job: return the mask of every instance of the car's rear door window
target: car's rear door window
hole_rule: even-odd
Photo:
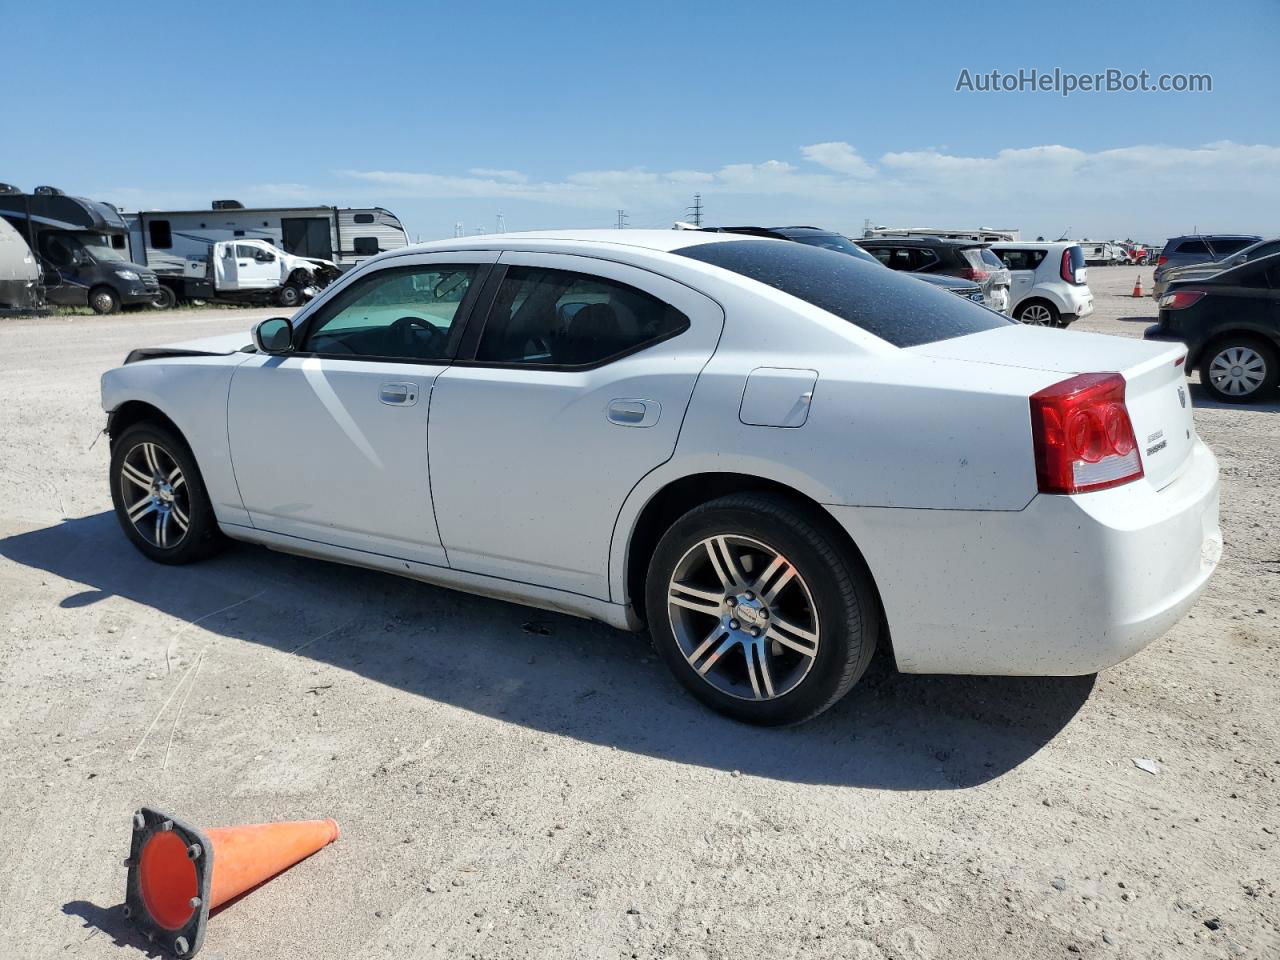
[[[1250,238],[1217,238],[1212,241],[1215,256],[1222,257],[1228,256],[1257,242]]]
[[[1181,243],[1177,246],[1175,252],[1179,254],[1196,255],[1210,255],[1210,251],[1206,243],[1201,240],[1188,240]]]
[[[673,252],[724,269],[772,287],[830,313],[898,347],[908,347],[971,334],[1009,325],[1012,321],[977,304],[910,277],[904,277],[842,254],[794,243],[746,237],[740,240],[699,244]]]
[[[595,366],[664,340],[687,329],[690,321],[682,312],[647,293],[612,280],[562,270],[515,266],[508,269],[491,307],[475,357],[478,362],[569,368]],[[829,253],[839,259],[859,262],[843,253]]]

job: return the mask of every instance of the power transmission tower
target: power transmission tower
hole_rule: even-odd
[[[628,217],[624,209],[618,209],[617,212],[616,229],[626,229]]]
[[[462,221],[455,222],[454,231],[454,238],[464,237],[464,225]]]
[[[694,226],[701,227],[702,223],[702,214],[703,208],[700,193],[695,193],[694,198],[694,204],[686,209],[690,212],[690,219]]]
[[[504,215],[499,211],[496,218],[496,233],[502,234],[506,232]]]

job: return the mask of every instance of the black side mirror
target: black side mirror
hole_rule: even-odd
[[[254,346],[261,353],[273,355],[285,354],[293,350],[293,329],[289,319],[277,317],[265,320],[259,323],[253,328],[252,335]]]

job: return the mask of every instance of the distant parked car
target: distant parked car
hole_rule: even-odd
[[[1187,265],[1222,261],[1245,248],[1262,240],[1262,236],[1250,235],[1212,234],[1182,236],[1169,239],[1160,253],[1154,275],[1152,296],[1158,300],[1163,295],[1167,279],[1166,274],[1171,269]]]
[[[1214,398],[1228,403],[1247,403],[1265,399],[1274,394],[1280,373],[1280,252],[1218,273],[1211,277],[1171,282],[1159,302],[1159,322],[1144,331],[1146,340],[1180,341],[1188,345],[1186,371],[1200,370],[1202,387]]]
[[[1280,252],[1280,238],[1264,240],[1246,247],[1223,260],[1192,264],[1166,269],[1162,277],[1161,294],[1168,284],[1180,280],[1195,280],[1212,276],[1224,270]]]
[[[728,227],[700,228],[704,231],[728,233],[783,239],[844,253],[883,267],[881,261],[864,250],[844,235],[812,226],[767,227],[736,226]],[[987,305],[981,285],[974,282],[943,274],[920,273],[912,275],[917,279],[982,305]]]
[[[951,240],[929,237],[893,237],[877,236],[856,240],[857,244],[891,269],[922,274],[943,274],[974,282],[982,286],[985,305],[999,312],[1007,312],[1009,308],[1011,279],[997,257],[984,258],[985,243],[968,240]]]
[[[1034,325],[1063,327],[1092,313],[1094,307],[1092,294],[1088,286],[1084,252],[1080,245],[1069,242],[1015,242],[994,243],[991,248],[1009,268],[1012,279],[1010,315],[1021,322]]]

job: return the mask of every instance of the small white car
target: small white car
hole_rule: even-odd
[[[1033,325],[1064,327],[1091,314],[1094,308],[1093,296],[1088,286],[1088,274],[1084,250],[1077,244],[1066,242],[1029,242],[1012,241],[993,243],[990,247],[1009,269],[1011,276],[1010,299],[1010,315],[1021,322]]]
[[[946,292],[841,253],[782,240],[728,234],[630,230],[464,238],[394,251],[355,268],[292,318],[265,320],[252,333],[136,351],[101,381],[111,443],[110,488],[122,530],[145,555],[164,563],[195,561],[228,537],[649,631],[681,683],[711,707],[764,725],[801,721],[829,707],[858,681],[882,638],[903,672],[1070,675],[1091,673],[1127,658],[1167,630],[1196,600],[1220,556],[1218,463],[1196,435],[1182,370],[1184,346],[1026,327]]]

